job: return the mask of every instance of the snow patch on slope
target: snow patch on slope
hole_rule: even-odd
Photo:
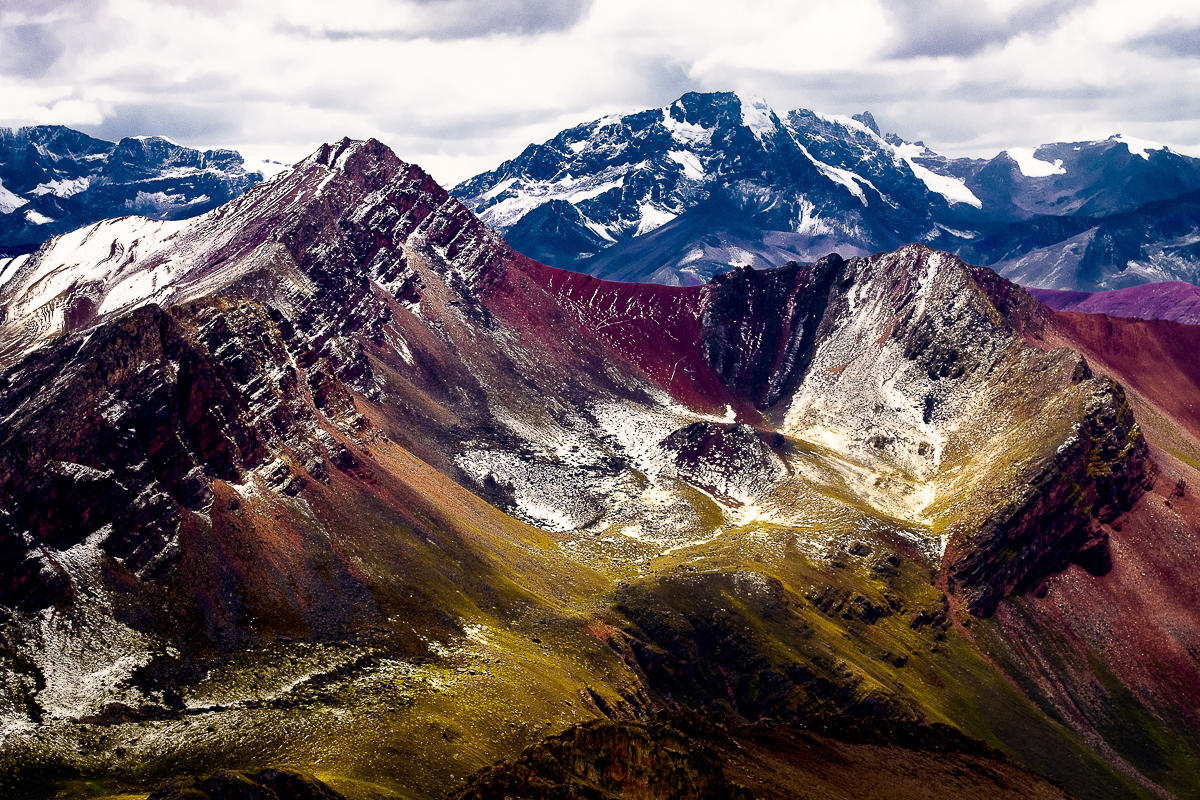
[[[796,223],[795,233],[810,236],[830,235],[834,232],[831,225],[817,214],[815,206],[805,197],[801,197],[797,203],[800,213]]]
[[[0,214],[9,214],[26,203],[26,200],[15,194],[5,187],[0,179]]]
[[[643,203],[640,210],[640,221],[634,236],[639,236],[654,230],[676,218],[677,214],[649,203]]]
[[[126,682],[136,669],[150,662],[161,647],[149,637],[112,618],[109,612],[113,600],[102,595],[94,588],[103,584],[100,575],[104,555],[100,546],[112,530],[107,526],[71,548],[55,553],[55,559],[69,574],[81,599],[72,610],[64,612],[52,607],[31,615],[16,615],[11,623],[21,630],[18,640],[25,643],[26,655],[36,663],[46,684],[37,694],[37,701],[49,719],[69,719],[99,712],[109,702],[121,702],[137,707],[148,701],[140,691]]]
[[[816,117],[832,124],[839,125],[870,137],[877,140],[881,143],[885,143],[881,137],[865,125],[849,116],[830,114],[814,111],[813,113]]]
[[[867,180],[850,171],[827,164],[814,157],[802,143],[793,135],[793,140],[806,157],[829,179],[844,186],[861,202],[863,206],[867,206],[868,202],[861,186],[860,182],[874,189],[875,187]]]
[[[1149,160],[1149,151],[1154,150],[1169,150],[1166,145],[1152,141],[1118,134],[1111,138],[1115,141],[1125,144],[1132,155],[1140,155],[1143,159]]]
[[[761,142],[766,135],[774,133],[778,128],[772,111],[764,99],[750,95],[739,94],[737,96],[741,103],[741,109],[742,123],[753,132]]]
[[[600,195],[615,188],[621,188],[624,183],[624,174],[613,177],[613,170],[606,170],[598,176],[581,179],[576,179],[569,174],[558,181],[524,182],[509,185],[514,189],[514,194],[504,199],[480,213],[480,218],[491,227],[500,230],[508,228],[530,211],[552,200],[564,200],[572,204]]]
[[[1009,148],[1006,152],[1017,164],[1022,174],[1028,177],[1044,177],[1066,173],[1062,159],[1057,159],[1052,163],[1040,160],[1035,157],[1036,148]]]
[[[924,148],[915,144],[908,143],[894,147],[896,155],[902,159],[929,190],[940,194],[950,202],[967,204],[977,208],[982,208],[982,203],[965,184],[962,180],[954,177],[941,175],[930,170],[917,163],[914,159],[923,153]]]
[[[31,193],[36,196],[51,194],[62,198],[66,198],[87,190],[90,184],[90,178],[82,177],[72,180],[56,180],[39,184]]]
[[[21,267],[29,257],[28,253],[14,258],[0,258],[0,291],[1,293],[6,283],[17,274]]]
[[[679,164],[683,169],[685,177],[691,180],[699,181],[706,177],[706,171],[695,154],[687,151],[671,150],[666,155],[667,158]]]
[[[669,107],[662,109],[663,119],[662,124],[670,133],[673,139],[681,144],[694,146],[709,144],[714,130],[672,118]]]

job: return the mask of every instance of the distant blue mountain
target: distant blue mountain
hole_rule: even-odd
[[[952,159],[892,134],[883,134],[869,112],[845,118],[798,109],[780,117],[759,99],[732,93],[688,94],[664,108],[605,118],[571,128],[493,169],[460,184],[451,191],[523,253],[549,264],[620,280],[693,285],[739,265],[773,267],[791,260],[813,260],[834,250],[845,256],[866,254],[919,241],[1003,271],[1019,269],[1022,279],[1050,287],[1093,290],[1166,279],[1195,281],[1200,274],[1200,261],[1187,255],[1200,238],[1200,221],[1186,214],[1169,224],[1156,217],[1142,235],[1123,226],[1116,245],[1102,223],[1114,214],[1171,215],[1171,202],[1200,188],[1200,162],[1157,144],[1115,136],[1105,140],[1008,149],[991,159]],[[1061,243],[1081,235],[1088,241],[1062,252]]]
[[[101,219],[135,214],[160,219],[179,219],[195,216],[229,201],[263,178],[258,172],[247,172],[241,154],[225,149],[201,151],[183,147],[160,137],[125,138],[116,143],[100,140],[63,126],[37,126],[13,130],[0,128],[0,254],[30,252],[47,239]]]

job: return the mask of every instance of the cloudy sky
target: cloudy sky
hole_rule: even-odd
[[[870,109],[882,127],[951,155],[990,156],[1007,147],[1124,134],[1163,142],[1200,156],[1200,3],[1165,0],[985,0],[970,4],[955,0],[733,0],[321,0],[0,0],[0,126],[61,123],[112,141],[126,135],[157,134],[194,147],[233,146],[251,157],[295,161],[328,139],[375,136],[449,185],[516,155],[525,145],[603,115],[665,105],[686,91],[739,90],[763,97],[779,112],[801,107],[843,115]]]

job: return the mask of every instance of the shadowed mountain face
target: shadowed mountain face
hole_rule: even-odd
[[[242,156],[231,150],[199,151],[177,145],[160,137],[133,137],[112,144],[61,126],[36,126],[16,130],[0,129],[0,256],[31,252],[48,239],[102,219],[134,215],[170,220],[190,218],[222,205],[262,179],[260,174],[245,171]]]
[[[1189,795],[1194,789],[1200,607],[1184,598],[1194,557],[1198,375],[1183,362],[1156,380],[1121,342],[1180,356],[1188,331],[1058,314],[990,271],[916,244],[872,256],[733,270],[699,287],[612,283],[524,258],[422,172],[377,143],[342,140],[221,208],[188,221],[123,220],[93,224],[0,265],[0,663],[4,778],[25,793],[147,790],[170,778],[199,786],[220,767],[235,784],[276,763],[298,764],[345,797],[429,797],[490,785],[465,776],[546,739],[534,760],[554,772],[547,791],[616,791],[625,757],[740,796],[751,763],[776,763],[804,725],[899,725],[910,733],[862,749],[812,740],[856,764],[882,763],[938,722],[1025,765],[985,759],[937,778],[968,793],[999,776],[1019,790],[1050,790],[1022,769],[1049,775],[1078,797]],[[734,735],[739,747],[758,748],[723,774],[684,758],[644,718],[686,708],[736,731],[770,716],[785,727]],[[601,734],[581,723],[602,718],[643,726],[604,734],[615,760],[588,770],[567,745]]]
[[[606,118],[569,129],[451,191],[521,252],[547,263],[615,280],[694,285],[737,266],[775,267],[836,252],[846,257],[893,249],[908,242],[921,242],[991,267],[1017,282],[1048,288],[1092,291],[1165,280],[1197,281],[1196,243],[1200,236],[1192,195],[1200,186],[1200,162],[1159,145],[1115,136],[1105,140],[1009,149],[990,159],[951,159],[881,130],[869,113],[846,118],[801,109],[777,116],[762,100],[730,93],[689,93],[665,108]]]

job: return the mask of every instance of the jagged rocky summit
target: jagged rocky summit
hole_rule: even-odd
[[[61,126],[39,126],[0,130],[0,255],[9,256],[31,251],[50,238],[103,219],[135,215],[167,220],[195,217],[233,199],[262,178],[262,174],[246,170],[241,155],[231,150],[200,151],[183,147],[161,137],[130,137],[113,144]]]
[[[128,219],[95,223],[0,264],[0,725],[0,767],[13,786],[67,789],[78,776],[122,792],[228,768],[250,774],[276,763],[300,764],[345,796],[438,797],[476,771],[568,730],[538,753],[561,753],[587,720],[630,722],[681,709],[738,729],[770,717],[791,724],[950,726],[1086,797],[1185,795],[1193,789],[1200,624],[1189,579],[1196,556],[1197,371],[1184,354],[1195,328],[1057,314],[993,272],[918,244],[862,258],[831,255],[766,271],[744,266],[692,287],[607,282],[521,256],[424,173],[378,143],[342,140],[220,208],[186,221]],[[1137,338],[1141,351],[1161,348],[1153,372],[1117,344]],[[904,743],[882,740],[860,763],[883,762]],[[716,787],[739,782],[683,764]]]
[[[780,266],[790,260],[813,260],[831,251],[860,256],[918,241],[992,267],[1017,281],[1046,288],[1096,290],[1171,279],[1195,282],[1199,273],[1193,249],[1200,236],[1192,195],[1200,186],[1200,162],[1161,145],[1125,137],[1006,150],[989,160],[948,157],[880,130],[870,112],[847,118],[802,109],[778,115],[761,99],[731,93],[687,94],[668,106],[576,126],[451,190],[520,251],[541,261],[611,279],[690,286],[739,265]]]

